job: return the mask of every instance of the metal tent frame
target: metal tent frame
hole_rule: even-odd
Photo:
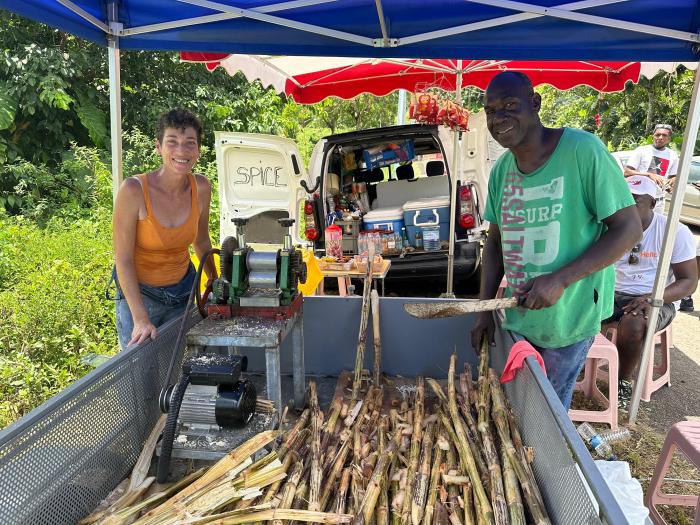
[[[622,5],[617,14],[627,19],[637,6],[649,6],[645,0],[586,0],[550,6],[507,0],[470,0],[454,4],[456,9],[468,3],[474,12],[479,5],[485,8],[483,20],[392,38],[386,14],[388,6],[408,12],[412,9],[417,20],[424,20],[423,4],[409,4],[401,0],[375,0],[374,4],[357,0],[297,0],[277,2],[246,9],[208,0],[162,0],[162,8],[177,12],[210,10],[209,14],[126,28],[120,21],[119,0],[83,0],[83,4],[102,14],[100,18],[73,0],[0,0],[0,7],[62,28],[108,46],[110,97],[110,119],[113,180],[115,188],[121,183],[121,123],[119,57],[121,41],[145,34],[153,36],[153,42],[133,41],[144,49],[172,49],[174,45],[187,48],[189,40],[159,42],[157,33],[178,28],[188,28],[242,18],[297,31],[299,38],[305,33],[316,47],[320,36],[329,47],[325,54],[333,56],[354,56],[362,49],[364,55],[400,58],[401,54],[417,56],[411,46],[430,41],[420,54],[464,59],[462,47],[454,47],[451,57],[443,51],[447,42],[439,39],[470,33],[492,34],[486,30],[539,19],[563,21],[582,25],[587,28],[600,27],[617,31],[605,36],[618,40],[636,34],[646,35],[660,42],[679,41],[683,46],[668,46],[662,50],[649,50],[647,41],[642,41],[620,50],[588,49],[589,59],[609,51],[608,59],[615,60],[626,54],[626,59],[635,60],[644,55],[650,60],[697,60],[700,41],[700,3],[696,0],[678,1],[677,12],[681,7],[692,12],[690,31],[641,23],[632,20],[580,12],[584,10]],[[630,424],[636,420],[641,395],[642,381],[653,348],[654,328],[662,299],[691,161],[700,123],[700,69],[696,69],[694,86],[677,177],[663,243],[661,258],[652,293],[652,305],[640,368],[630,408]],[[362,9],[365,20],[371,11],[377,18],[362,24],[362,30],[377,35],[372,37],[294,19],[294,10],[329,4],[338,13],[327,18],[329,27],[345,11]],[[558,59],[556,50],[541,43],[532,59]],[[199,33],[197,42],[192,36],[192,50],[210,46],[210,51],[220,51],[224,43],[211,44]],[[247,51],[263,53],[271,44],[256,43],[258,49]],[[516,55],[523,52],[515,43],[510,43],[509,53]],[[350,43],[356,46],[335,49],[330,42]],[[503,48],[498,48],[492,58],[503,58]],[[292,11],[286,17],[272,14],[280,11]],[[513,14],[488,16],[510,10]],[[235,44],[229,44],[231,52],[235,52]],[[135,2],[131,9],[141,9]],[[675,6],[668,6],[667,11],[672,12]]]

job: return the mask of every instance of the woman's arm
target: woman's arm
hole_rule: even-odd
[[[211,195],[211,185],[207,178],[201,175],[195,175],[195,179],[197,183],[199,207],[200,211],[197,234],[193,245],[196,254],[200,261],[204,256],[212,247],[209,231],[209,218]],[[212,256],[205,263],[204,270],[208,276],[207,284],[211,284],[217,277],[216,265]]]
[[[156,327],[151,323],[142,299],[134,263],[134,250],[136,234],[136,225],[139,218],[139,212],[143,198],[143,193],[139,181],[134,178],[127,178],[120,187],[114,207],[113,220],[113,245],[119,285],[127,301],[134,323],[131,339],[127,345],[139,344],[150,338],[155,338],[157,334]]]

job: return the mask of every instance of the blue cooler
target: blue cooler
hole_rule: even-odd
[[[363,228],[366,230],[378,229],[383,230],[391,230],[396,233],[401,233],[401,230],[404,226],[404,215],[402,206],[395,207],[379,208],[371,211],[364,215],[363,220],[364,224]]]
[[[421,231],[421,227],[431,227],[438,226],[440,241],[449,241],[450,208],[449,197],[443,197],[424,198],[407,202],[403,205],[403,217],[409,241],[412,246],[416,247],[416,234]]]

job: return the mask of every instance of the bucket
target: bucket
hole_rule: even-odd
[[[440,250],[441,245],[440,234],[440,226],[429,226],[427,227],[421,227],[423,240],[423,247],[425,251],[436,251]]]

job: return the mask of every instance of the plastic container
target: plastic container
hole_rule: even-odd
[[[606,443],[612,443],[626,440],[630,438],[631,436],[629,429],[625,428],[620,428],[617,430],[610,430],[603,432],[599,434],[600,439]]]
[[[439,237],[440,241],[447,241],[449,237],[450,208],[448,196],[422,199],[406,202],[403,206],[403,217],[409,241],[415,247],[419,247],[416,240],[416,236],[423,228],[436,226],[439,227]]]
[[[375,254],[379,255],[382,253],[383,247],[381,234],[381,230],[372,230],[360,232],[358,239],[358,251],[360,255],[367,255],[370,251]]]
[[[608,443],[602,440],[595,429],[589,423],[582,423],[577,429],[577,431],[584,441],[589,444],[602,459],[615,459],[612,449]]]
[[[342,230],[339,226],[332,224],[325,229],[325,244],[326,256],[333,257],[341,259],[343,255],[342,240]]]
[[[440,234],[440,230],[439,226],[421,227],[422,232],[423,242],[423,247],[425,251],[436,251],[440,250],[441,245]]]
[[[364,215],[363,219],[365,230],[390,230],[394,232],[399,231],[404,227],[404,214],[402,205],[397,207],[380,208],[371,211]]]

